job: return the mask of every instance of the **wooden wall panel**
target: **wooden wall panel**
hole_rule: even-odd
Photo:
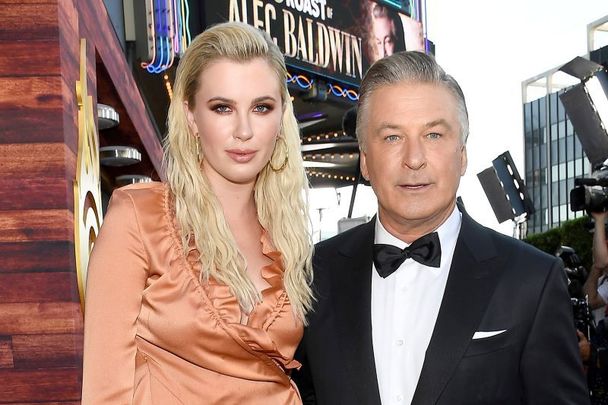
[[[12,338],[12,360],[16,368],[23,369],[71,367],[82,362],[82,352],[83,338],[81,334],[51,334],[49,335],[14,335]]]
[[[73,154],[64,143],[23,143],[21,144],[0,144],[0,155],[2,158],[0,161],[0,177],[21,179],[26,178],[36,178],[40,179],[49,178],[66,178],[66,173],[74,175],[76,162]]]
[[[18,242],[41,241],[66,241],[73,240],[73,213],[67,210],[49,210],[2,211],[0,211],[0,242]]]
[[[72,369],[60,369],[50,370],[26,370],[12,371],[0,370],[0,399],[0,403],[30,402],[61,401],[79,401],[80,397],[80,374],[78,370]]]
[[[60,334],[81,333],[83,326],[80,303],[66,303],[56,302],[54,303],[16,303],[0,304],[0,335],[7,335]]]
[[[15,273],[44,272],[63,272],[74,268],[74,256],[73,258],[74,247],[73,243],[66,241],[47,241],[25,242],[11,242],[0,243],[0,274]]]
[[[25,274],[15,273],[0,273],[0,304],[7,303],[16,303],[37,302],[41,303],[50,302],[78,302],[78,296],[72,292],[72,288],[76,283],[76,274],[72,272],[38,272]]]
[[[10,55],[10,57],[4,57],[0,58],[0,71],[3,76],[29,76],[58,75],[60,74],[61,61],[56,41],[42,40],[36,41],[14,41],[0,42],[0,55]]]
[[[102,86],[114,87],[102,94],[112,94],[112,101],[118,101],[121,117],[128,123],[127,130],[143,144],[155,169],[160,172],[162,148],[117,39],[102,0],[0,0],[0,53],[11,56],[0,61],[0,404],[77,404],[80,400],[83,333],[83,319],[77,289],[74,252],[73,181],[75,177],[78,130],[75,82],[80,79],[80,38],[87,38],[87,77],[88,91],[96,106],[99,66],[103,65]]]
[[[0,177],[0,198],[3,210],[25,210],[29,209],[36,210],[48,208],[49,209],[55,209],[66,208],[73,212],[73,199],[69,198],[72,191],[72,182],[69,182],[65,177],[59,178],[19,178],[17,182],[14,178],[4,178]]]
[[[12,338],[9,336],[0,336],[0,369],[10,369],[14,367],[14,361],[12,347]]]
[[[59,33],[58,16],[56,2],[42,2],[38,3],[16,2],[6,7],[0,7],[0,38],[3,40],[22,41],[47,40],[51,38],[57,38]]]
[[[75,89],[79,59],[78,19],[74,13],[60,12],[61,7],[74,10],[73,0],[37,1],[3,1],[0,10],[0,53],[11,56],[0,60],[0,225],[0,348],[0,403],[32,403],[37,402],[78,403],[81,389],[82,315],[78,295],[74,262],[72,181],[75,175],[77,127]],[[60,38],[70,37],[72,44],[61,46]]]

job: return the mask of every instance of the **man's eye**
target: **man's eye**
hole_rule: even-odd
[[[399,140],[399,136],[397,135],[389,135],[385,137],[385,140],[389,142],[394,142]]]
[[[429,133],[428,135],[427,133],[427,138],[432,139],[438,139],[442,137],[442,135],[438,133]]]
[[[227,105],[217,105],[212,107],[212,110],[218,113],[227,113],[231,111],[231,108]]]

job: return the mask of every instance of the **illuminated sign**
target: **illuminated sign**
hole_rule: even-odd
[[[403,13],[398,13],[394,8],[367,0],[353,1],[341,0],[219,0],[205,2],[204,11],[207,26],[224,21],[238,21],[247,23],[267,32],[284,53],[288,65],[350,84],[358,85],[367,68],[378,58],[400,50],[411,49],[424,50],[422,23]],[[398,8],[402,10],[417,10],[406,1]]]

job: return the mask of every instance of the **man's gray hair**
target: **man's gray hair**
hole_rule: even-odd
[[[469,130],[468,114],[464,95],[461,88],[454,78],[446,73],[437,63],[433,57],[417,51],[408,51],[406,52],[398,52],[379,60],[371,66],[363,78],[359,91],[359,98],[357,112],[356,134],[361,150],[365,150],[365,139],[364,128],[370,96],[377,88],[402,82],[427,83],[442,85],[453,94],[457,102],[462,144],[466,143]]]

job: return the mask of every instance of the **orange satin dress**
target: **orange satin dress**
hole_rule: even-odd
[[[124,187],[114,192],[101,230],[90,258],[85,305],[85,326],[82,404],[301,404],[300,394],[288,375],[290,369],[299,367],[299,363],[292,358],[303,333],[303,325],[295,316],[284,288],[281,254],[274,249],[266,232],[261,237],[262,252],[273,261],[260,272],[270,286],[262,291],[263,300],[250,313],[247,324],[240,324],[241,311],[237,301],[227,286],[212,280],[202,285],[198,278],[199,267],[196,249],[190,247],[185,257],[177,230],[168,189],[162,182]]]

